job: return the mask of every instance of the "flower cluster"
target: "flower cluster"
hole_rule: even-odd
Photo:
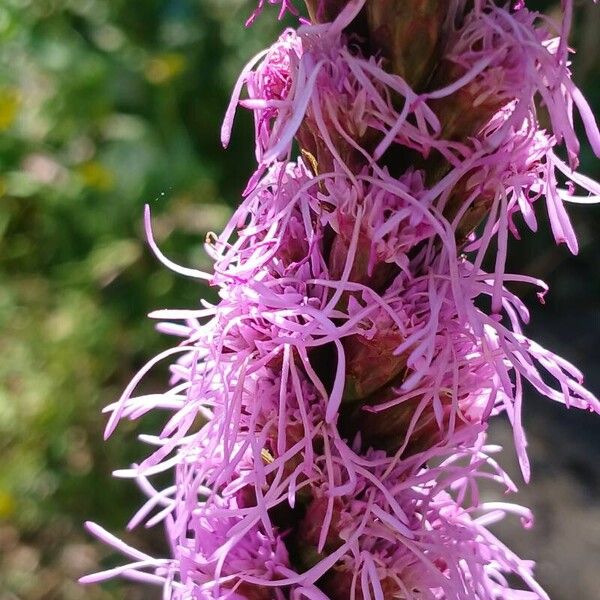
[[[170,413],[160,436],[141,436],[153,449],[144,461],[116,474],[135,479],[149,498],[129,525],[164,523],[172,556],[158,560],[128,546],[94,524],[93,532],[134,561],[83,579],[88,583],[117,575],[164,585],[165,599],[340,600],[548,598],[532,576],[532,563],[515,556],[486,527],[512,513],[531,525],[529,510],[506,502],[483,502],[478,481],[491,479],[510,492],[517,488],[493,457],[500,450],[485,439],[489,418],[505,412],[513,428],[516,451],[526,480],[530,472],[521,415],[524,381],[552,400],[600,413],[600,402],[583,387],[580,371],[523,334],[529,310],[510,288],[515,282],[535,286],[541,300],[547,289],[542,281],[505,272],[508,242],[524,226],[535,232],[537,200],[543,199],[556,241],[577,252],[577,243],[564,203],[600,200],[600,185],[576,172],[579,147],[572,116],[577,108],[593,149],[600,155],[600,135],[588,105],[570,79],[566,40],[573,6],[566,0],[561,26],[515,2],[511,5],[485,0],[406,0],[397,3],[380,0],[307,1],[310,17],[296,30],[286,30],[273,46],[250,61],[238,81],[222,128],[225,146],[238,105],[254,112],[257,169],[224,233],[206,240],[215,267],[212,274],[175,266],[155,248],[148,210],[145,221],[151,246],[168,267],[218,286],[220,302],[191,309],[155,311],[160,330],[183,340],[148,364],[109,408],[108,436],[121,419],[136,419],[154,409]],[[153,364],[177,355],[168,392],[135,397],[134,389]],[[174,484],[157,490],[152,477],[173,470]],[[285,11],[297,12],[288,0],[268,0]],[[547,117],[548,129],[540,124],[540,105]]]

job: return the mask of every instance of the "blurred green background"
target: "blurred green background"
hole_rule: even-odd
[[[253,166],[252,128],[248,115],[238,119],[230,149],[223,153],[219,141],[219,128],[233,82],[243,64],[281,30],[273,8],[248,31],[242,26],[254,3],[241,0],[0,0],[0,600],[154,598],[159,594],[122,582],[83,588],[76,583],[76,577],[117,560],[84,533],[81,523],[90,518],[119,533],[141,498],[132,483],[111,479],[110,472],[140,457],[135,427],[121,426],[116,435],[104,445],[102,407],[115,399],[136,369],[170,342],[156,333],[144,314],[158,307],[195,306],[206,290],[163,269],[146,248],[140,223],[144,202],[153,205],[156,234],[166,253],[182,264],[209,266],[201,246],[206,232],[223,227]],[[599,326],[598,209],[572,210],[582,237],[582,254],[575,259],[551,247],[547,230],[535,242],[523,241],[512,260],[515,267],[542,275],[557,288],[546,309],[541,336],[550,329],[563,353],[594,368]],[[576,79],[598,110],[600,103],[598,35],[600,9],[587,2],[577,10],[575,45],[582,49],[575,58]],[[128,538],[148,549],[162,551],[161,533],[136,532]],[[582,157],[585,172],[599,176],[599,169],[586,146]],[[165,381],[159,370],[146,385],[157,390]],[[545,10],[555,9],[554,2],[537,2]],[[537,417],[528,416],[535,436]],[[598,504],[597,489],[588,502]]]

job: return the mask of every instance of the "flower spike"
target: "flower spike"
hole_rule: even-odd
[[[128,525],[164,525],[169,547],[168,558],[156,558],[132,548],[97,525],[87,525],[90,532],[128,558],[124,565],[81,579],[86,584],[117,576],[162,585],[165,598],[180,600],[446,600],[549,599],[533,576],[533,563],[516,556],[488,528],[503,518],[518,518],[526,529],[534,523],[529,508],[481,499],[479,481],[495,481],[506,494],[517,487],[494,458],[501,448],[487,440],[488,421],[504,412],[512,427],[515,449],[525,481],[531,476],[522,413],[524,381],[553,402],[600,413],[600,402],[583,386],[583,376],[573,365],[524,335],[529,309],[512,289],[514,283],[532,285],[542,302],[548,286],[534,277],[506,272],[507,252],[514,240],[537,229],[540,203],[545,206],[555,240],[576,254],[578,245],[566,204],[599,202],[600,184],[577,171],[580,146],[573,123],[578,110],[592,149],[600,155],[600,135],[591,109],[570,78],[567,39],[573,2],[564,0],[560,26],[518,2],[450,0],[307,0],[308,16],[248,63],[235,86],[222,128],[222,143],[227,146],[238,106],[254,113],[256,169],[230,222],[205,245],[214,267],[210,274],[178,266],[162,255],[152,236],[149,208],[145,216],[149,245],[162,263],[183,275],[206,280],[219,291],[216,305],[152,312],[159,330],[181,340],[147,364],[109,408],[108,437],[122,419],[135,420],[157,409],[167,414],[161,433],[139,437],[150,448],[147,458],[114,475],[134,479],[147,498]],[[163,394],[133,395],[140,380],[159,360],[172,359],[170,386]],[[269,4],[279,5],[279,16],[300,14],[290,0],[260,0],[251,21]],[[169,472],[173,478],[162,490],[154,479]],[[541,126],[540,105],[548,113]]]

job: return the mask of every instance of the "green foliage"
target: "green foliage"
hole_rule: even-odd
[[[123,467],[139,456],[133,427],[121,427],[109,444],[103,444],[101,407],[115,400],[135,370],[168,344],[143,316],[156,307],[192,306],[211,292],[166,271],[151,256],[143,240],[141,217],[144,202],[152,204],[156,235],[166,253],[182,264],[208,266],[202,247],[206,231],[221,229],[252,167],[251,120],[241,115],[228,152],[221,151],[218,131],[232,85],[242,65],[283,27],[269,15],[247,31],[242,25],[255,3],[243,0],[1,0],[0,11],[0,383],[0,598],[29,600],[152,598],[151,592],[119,583],[82,589],[74,579],[105,564],[108,552],[91,542],[81,525],[88,518],[119,532],[141,498],[131,484],[110,479],[112,469]],[[160,552],[160,538],[143,537],[136,540],[144,547]],[[587,63],[585,75],[591,82],[597,76],[598,63]],[[146,386],[159,390],[166,376],[164,371]],[[592,29],[587,43],[597,42]],[[583,164],[593,165],[588,151]],[[588,91],[599,101],[597,88]]]
[[[144,244],[141,219],[144,202],[152,205],[157,237],[165,251],[181,263],[208,266],[202,247],[206,232],[221,228],[251,168],[250,121],[242,118],[229,152],[221,151],[218,131],[231,86],[242,64],[280,28],[267,18],[250,32],[242,27],[252,4],[238,0],[145,0],[142,4],[123,0],[5,0],[0,5],[0,352],[0,597],[24,598],[135,598],[135,592],[118,584],[105,588],[81,588],[73,580],[84,571],[96,569],[105,551],[95,547],[81,529],[84,519],[94,520],[120,531],[140,499],[132,484],[110,479],[111,470],[128,465],[138,454],[133,427],[121,429],[108,445],[103,443],[101,407],[115,400],[134,371],[167,344],[143,316],[156,307],[191,306],[209,292],[162,269]],[[159,373],[153,387],[158,388],[165,382]],[[158,544],[148,537],[141,545]]]

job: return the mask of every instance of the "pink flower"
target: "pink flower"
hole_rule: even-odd
[[[94,524],[91,531],[135,562],[85,579],[86,583],[117,575],[160,583],[167,598],[333,600],[548,598],[532,576],[533,564],[514,555],[486,527],[512,512],[531,526],[531,512],[515,504],[481,501],[477,481],[490,478],[512,493],[517,489],[492,456],[500,449],[485,440],[489,419],[505,412],[513,428],[515,448],[525,480],[529,479],[527,443],[521,420],[524,380],[551,400],[600,413],[600,402],[583,387],[583,376],[574,366],[524,335],[529,310],[509,288],[515,282],[534,285],[541,301],[548,287],[533,277],[505,272],[508,243],[520,235],[518,214],[532,233],[537,229],[536,203],[543,198],[556,241],[577,252],[577,242],[564,203],[600,201],[600,185],[576,171],[579,146],[573,127],[573,107],[578,109],[593,149],[600,154],[600,135],[588,105],[569,78],[566,41],[572,6],[567,1],[561,28],[516,2],[512,8],[487,0],[451,2],[448,19],[440,19],[440,4],[427,0],[413,25],[431,36],[422,55],[408,65],[400,32],[410,30],[412,14],[379,0],[339,2],[308,3],[314,22],[283,33],[273,46],[248,63],[235,88],[221,134],[227,146],[237,104],[254,111],[257,167],[240,204],[222,234],[206,241],[215,268],[210,274],[174,265],[155,247],[148,210],[146,221],[149,243],[162,262],[181,273],[209,281],[220,292],[217,305],[152,312],[160,330],[183,340],[148,363],[109,410],[108,436],[122,418],[137,419],[153,409],[169,414],[160,435],[140,437],[152,448],[147,459],[115,474],[135,479],[148,498],[129,525],[165,523],[171,558],[156,559],[129,547]],[[158,361],[175,356],[168,392],[135,397],[136,384]],[[174,482],[162,490],[150,483],[153,476],[173,470]],[[551,129],[541,129],[536,110],[541,100],[549,112]],[[516,574],[528,590],[512,589],[508,579]],[[280,3],[280,16],[294,8],[285,0]],[[567,151],[568,165],[556,155],[561,146]],[[294,142],[302,155],[292,161]]]

